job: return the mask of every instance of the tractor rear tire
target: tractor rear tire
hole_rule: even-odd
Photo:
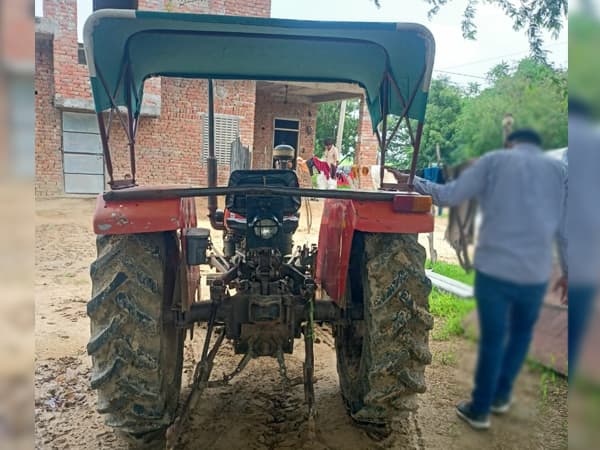
[[[91,322],[91,338],[86,348],[92,359],[91,387],[98,391],[97,411],[105,415],[105,423],[125,435],[132,442],[145,443],[164,439],[164,432],[174,419],[180,393],[184,336],[183,331],[175,327],[171,309],[173,305],[179,252],[177,237],[174,232],[97,236],[98,257],[91,266],[92,298],[87,305],[87,312]]]
[[[416,394],[425,392],[426,388],[424,374],[425,366],[432,362],[428,344],[429,331],[433,326],[433,319],[428,310],[428,300],[431,284],[424,271],[425,249],[417,242],[417,235],[405,234],[377,234],[356,232],[353,241],[345,300],[347,308],[361,308],[364,312],[363,320],[348,320],[335,328],[337,364],[342,396],[351,417],[360,425],[364,426],[374,437],[383,438],[389,435],[393,428],[405,426],[411,413],[417,409]]]

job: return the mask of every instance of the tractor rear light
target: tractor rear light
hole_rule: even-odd
[[[423,213],[431,211],[432,201],[431,196],[416,195],[396,195],[393,200],[392,207],[393,211],[398,212],[404,212]]]

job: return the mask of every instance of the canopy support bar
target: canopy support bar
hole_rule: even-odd
[[[420,148],[421,139],[423,131],[423,123],[424,122],[420,121],[417,126],[415,139],[413,156],[411,166],[411,170],[409,175],[408,186],[410,190],[414,190],[414,179],[416,171],[417,161]]]
[[[131,183],[135,186],[136,170],[135,147],[135,131],[136,127],[135,122],[133,115],[133,111],[132,98],[130,84],[129,82],[131,78],[131,68],[128,63],[127,68],[128,66],[125,86],[127,87],[126,94],[127,109],[128,129],[128,135],[129,141],[128,143],[130,155],[131,178]]]
[[[119,76],[119,80],[124,78],[124,85],[127,90],[125,93],[127,114],[125,119],[117,104],[116,98],[121,87],[121,82],[117,83],[117,87],[114,93],[111,93],[106,81],[100,70],[96,66],[96,72],[111,103],[111,108],[109,114],[108,127],[105,123],[103,113],[98,111],[97,116],[104,156],[106,163],[109,180],[109,184],[112,189],[120,189],[135,186],[136,169],[135,146],[135,138],[137,133],[139,118],[133,116],[133,110],[131,82],[131,67],[127,63],[122,69]],[[114,176],[109,142],[112,123],[114,114],[117,116],[127,138],[130,156],[131,179],[115,180]]]
[[[413,132],[408,112],[412,104],[425,75],[424,69],[415,88],[411,94],[408,103],[404,98],[398,85],[395,80],[391,75],[389,71],[386,71],[382,84],[382,128],[381,133],[377,127],[375,133],[381,150],[380,167],[380,189],[384,188],[385,164],[385,156],[389,146],[396,134],[403,120],[405,120],[411,144],[414,150],[411,162],[411,169],[409,177],[409,187],[412,191],[414,177],[416,172],[416,168],[421,138],[423,128],[423,124],[420,120],[417,130],[417,138]],[[396,123],[389,137],[387,135],[387,117],[389,108],[388,87],[390,83],[403,105],[403,110]]]
[[[414,150],[411,162],[411,168],[409,176],[408,187],[412,190],[414,186],[414,180],[420,147],[421,140],[423,129],[423,122],[419,121],[417,128],[417,136],[414,135],[410,121],[410,119],[407,114],[408,109],[414,100],[417,91],[422,82],[425,75],[425,69],[421,75],[417,84],[417,86],[411,95],[408,103],[405,101],[401,91],[395,80],[388,72],[387,75],[395,91],[405,108],[404,118],[406,121],[407,130]],[[392,134],[392,139],[398,128],[399,124],[398,123]],[[402,120],[402,116],[399,121],[400,122]]]
[[[386,75],[384,75],[384,79],[382,81],[382,120],[381,143],[380,171],[380,189],[383,189],[384,182],[385,168],[385,159],[387,148],[387,121],[389,108],[388,87],[388,73],[386,70]]]
[[[109,185],[112,186],[114,182],[113,175],[113,169],[110,151],[108,141],[108,137],[107,130],[105,126],[103,113],[97,113],[97,118],[98,122],[103,153],[106,165],[109,178]]]

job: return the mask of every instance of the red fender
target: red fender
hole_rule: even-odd
[[[195,203],[193,198],[181,198],[135,201],[105,201],[102,195],[98,195],[93,223],[95,233],[101,235],[125,234],[155,232],[183,229],[196,226],[196,218]]]
[[[106,202],[100,194],[97,199],[93,222],[94,232],[100,235],[129,234],[180,230],[181,247],[182,251],[179,265],[185,265],[185,279],[180,278],[182,282],[182,287],[188,296],[182,301],[182,310],[187,310],[190,304],[194,301],[200,276],[199,266],[187,266],[185,257],[186,245],[186,229],[197,227],[196,208],[194,198],[181,198],[137,201],[116,201]]]
[[[343,307],[343,298],[349,266],[350,254],[354,231],[378,233],[403,233],[410,234],[431,232],[434,228],[434,218],[430,212],[418,213],[394,212],[392,202],[327,199],[324,204],[319,237],[316,275],[317,281],[331,299],[337,304]]]

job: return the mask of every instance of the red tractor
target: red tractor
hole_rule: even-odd
[[[424,272],[425,251],[417,242],[418,233],[432,232],[431,198],[412,191],[434,54],[434,40],[426,28],[413,24],[315,22],[106,9],[94,13],[84,26],[85,46],[110,189],[99,197],[94,218],[98,255],[90,270],[94,289],[87,310],[91,323],[91,337],[87,349],[93,360],[92,387],[98,391],[98,411],[106,416],[106,423],[138,440],[162,435],[179,415],[182,424],[206,386],[216,382],[209,377],[221,343],[227,338],[240,356],[239,367],[219,383],[226,383],[253,358],[272,357],[277,359],[285,379],[285,354],[292,353],[294,340],[303,337],[305,344],[304,385],[310,417],[314,412],[313,363],[313,328],[316,321],[333,325],[341,394],[354,421],[386,435],[393,420],[401,420],[417,407],[415,394],[425,392],[424,368],[431,362],[427,336],[433,322],[428,310],[429,281]],[[383,169],[387,146],[402,122],[412,139],[414,154],[408,184],[382,185],[380,191],[303,189],[287,163],[262,170],[233,171],[227,186],[217,186],[212,79],[248,79],[354,83],[362,86],[380,146],[380,162]],[[145,82],[150,76],[208,78],[209,157],[208,187],[137,186],[135,166],[135,145]],[[190,397],[179,406],[184,340],[195,324],[202,322],[208,326]],[[293,247],[302,197],[326,198],[317,246]],[[122,126],[128,142],[131,172],[122,179],[114,179],[110,147],[111,127]],[[224,250],[215,248],[209,230],[197,228],[194,197],[208,197],[208,215],[213,229],[224,233]],[[210,278],[210,298],[199,298],[199,265],[214,267],[219,275]],[[225,196],[225,210],[218,210],[217,196]],[[391,132],[386,128],[391,115],[398,119]]]

